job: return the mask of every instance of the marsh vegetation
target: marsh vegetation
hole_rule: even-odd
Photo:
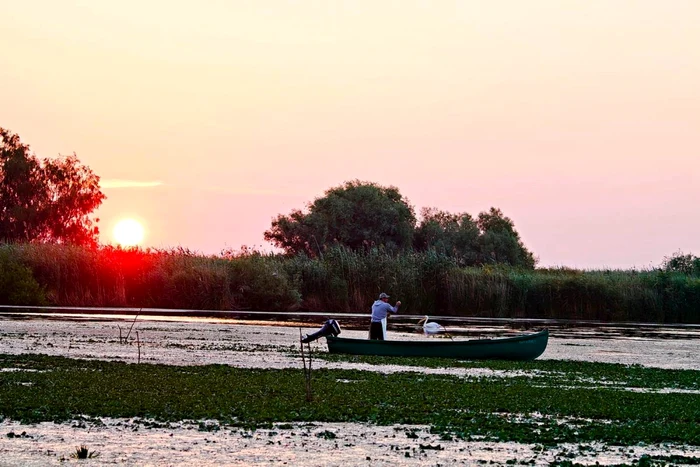
[[[504,266],[462,266],[453,258],[430,251],[395,255],[379,250],[358,252],[339,247],[326,250],[322,257],[288,256],[248,250],[220,256],[205,256],[184,250],[163,251],[107,248],[95,249],[63,245],[20,244],[0,246],[0,298],[5,304],[30,305],[50,304],[64,306],[121,306],[213,310],[316,311],[340,313],[367,311],[376,291],[387,290],[405,304],[401,311],[408,314],[511,318],[553,318],[557,319],[670,323],[700,323],[700,277],[691,269],[687,271],[673,267],[642,271],[584,271],[564,269],[520,269]]]
[[[444,436],[469,440],[514,441],[529,443],[601,442],[629,444],[667,442],[700,446],[700,394],[626,391],[629,386],[644,389],[670,388],[700,390],[700,373],[696,371],[671,371],[637,367],[628,372],[618,366],[605,364],[573,365],[567,362],[519,364],[494,364],[497,369],[536,370],[527,376],[464,378],[447,375],[420,375],[413,372],[386,374],[363,371],[325,369],[314,374],[314,400],[309,402],[305,399],[303,373],[295,369],[269,370],[234,368],[220,365],[181,367],[80,360],[32,355],[18,356],[2,355],[0,359],[3,368],[19,368],[23,371],[0,372],[3,395],[0,410],[3,416],[26,423],[70,420],[78,416],[122,418],[142,417],[166,422],[213,419],[225,424],[251,427],[266,426],[276,422],[360,422],[387,425],[428,425]]]

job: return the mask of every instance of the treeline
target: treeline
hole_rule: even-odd
[[[524,245],[512,221],[500,209],[493,207],[475,217],[466,212],[452,213],[435,208],[421,208],[420,221],[415,214],[415,209],[395,186],[385,187],[375,183],[356,180],[326,190],[325,194],[308,205],[306,211],[294,210],[288,215],[279,215],[272,222],[271,228],[264,233],[265,239],[292,256],[302,253],[313,258],[320,256],[328,249],[340,247],[353,251],[366,253],[378,249],[390,254],[423,253],[431,252],[448,257],[456,264],[461,266],[506,265],[533,270],[537,259]]]
[[[583,320],[656,322],[661,323],[700,323],[700,266],[700,259],[680,254],[667,259],[660,269],[642,271],[582,271],[566,269],[521,269],[503,266],[464,267],[455,258],[433,251],[390,254],[381,250],[355,251],[343,247],[326,248],[322,255],[311,257],[303,253],[294,256],[266,254],[250,250],[222,256],[202,256],[186,250],[126,250],[108,247],[94,248],[49,244],[0,244],[0,303],[22,305],[94,306],[176,308],[216,310],[316,311],[334,313],[367,311],[378,293],[384,290],[403,302],[402,312],[409,314],[512,318],[549,318]]]

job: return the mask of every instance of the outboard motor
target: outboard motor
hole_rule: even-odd
[[[328,319],[323,325],[320,330],[312,334],[306,334],[301,340],[302,343],[309,343],[318,339],[329,335],[336,336],[340,334],[341,330],[339,324],[334,319]]]

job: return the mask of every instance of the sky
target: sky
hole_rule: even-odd
[[[512,219],[525,244],[539,259],[539,265],[589,269],[653,267],[675,252],[700,253],[700,3],[694,0],[530,0],[526,1],[322,0],[138,0],[106,1],[0,0],[0,126],[14,131],[42,158],[74,153],[101,178],[106,200],[96,213],[105,243],[113,243],[112,228],[121,218],[135,218],[145,226],[144,246],[163,248],[182,247],[208,254],[247,246],[271,249],[262,237],[274,217],[304,207],[332,187],[354,179],[396,186],[415,208],[432,207],[476,216],[494,205]]]

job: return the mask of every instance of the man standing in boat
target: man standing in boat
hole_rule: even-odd
[[[379,299],[374,302],[372,306],[371,320],[369,332],[369,339],[376,340],[385,340],[386,328],[386,322],[387,316],[391,313],[396,314],[401,304],[400,300],[396,302],[395,306],[391,306],[388,300],[390,296],[383,292],[379,295]]]

